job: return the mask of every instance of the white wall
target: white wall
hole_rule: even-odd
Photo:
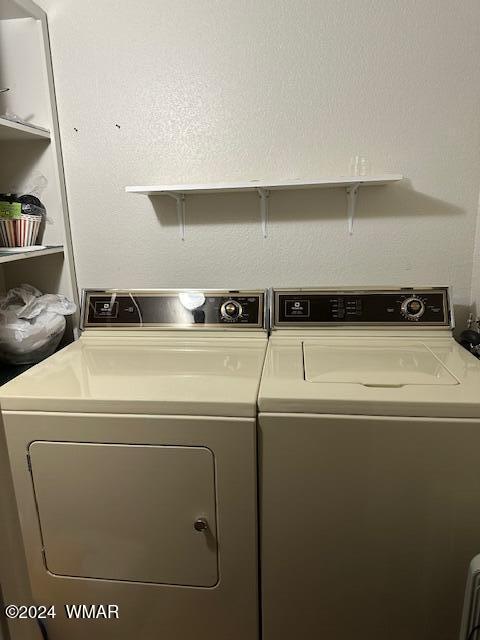
[[[453,285],[457,304],[469,304],[480,173],[480,3],[476,0],[310,0],[39,0],[49,16],[58,104],[79,285],[126,287],[306,285],[445,283]],[[409,180],[398,186],[363,190],[353,237],[347,234],[344,194],[341,190],[275,193],[272,197],[269,237],[263,240],[258,222],[258,206],[255,194],[195,196],[187,203],[187,241],[179,241],[173,200],[125,194],[124,185],[257,179],[305,178],[348,173],[351,156],[359,152],[368,157],[375,172],[402,172]]]

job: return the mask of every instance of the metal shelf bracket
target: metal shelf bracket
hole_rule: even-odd
[[[262,231],[263,238],[267,238],[268,222],[268,201],[270,193],[269,189],[263,188],[257,188],[257,191],[260,198],[260,212]]]
[[[184,241],[185,239],[186,215],[186,201],[185,194],[179,193],[172,193],[166,192],[165,194],[172,198],[176,200],[177,216],[181,240]]]
[[[353,235],[353,226],[356,210],[356,205],[358,193],[360,187],[360,183],[346,186],[347,206],[348,229],[349,235]]]

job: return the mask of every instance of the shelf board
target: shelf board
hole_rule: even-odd
[[[398,174],[385,174],[372,176],[345,176],[302,181],[296,180],[288,180],[280,182],[254,181],[235,183],[201,184],[189,184],[146,186],[126,186],[126,192],[147,195],[190,194],[235,192],[249,191],[253,192],[262,189],[270,191],[277,190],[285,190],[345,187],[358,185],[371,186],[378,186],[402,180],[403,176]]]
[[[31,258],[65,252],[63,246],[48,246],[45,248],[32,251],[28,251],[16,253],[12,253],[6,252],[0,246],[0,264],[10,262]]]
[[[181,239],[185,240],[185,196],[195,194],[245,192],[256,192],[260,199],[260,213],[263,237],[267,238],[268,206],[268,200],[271,191],[310,189],[321,188],[344,188],[347,196],[348,231],[352,235],[358,191],[361,186],[380,186],[403,180],[403,176],[399,174],[380,174],[368,176],[342,176],[309,180],[286,180],[281,182],[253,180],[248,182],[234,183],[164,185],[152,186],[126,186],[126,192],[153,196],[164,195],[175,199],[177,203],[177,214]]]
[[[35,128],[35,127],[11,121],[5,118],[0,117],[0,140],[50,140],[50,132]]]

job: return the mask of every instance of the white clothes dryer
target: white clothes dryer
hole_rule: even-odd
[[[155,638],[210,640],[214,638],[241,640],[258,638],[256,430],[257,395],[267,342],[264,319],[265,297],[262,291],[91,291],[83,293],[83,337],[1,388],[0,403],[33,602],[39,605],[55,605],[56,617],[45,620],[49,640],[151,640]],[[118,605],[119,619],[68,620],[64,604]],[[6,584],[3,597],[10,602],[10,593]]]

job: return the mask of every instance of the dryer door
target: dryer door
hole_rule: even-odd
[[[32,474],[47,568],[54,575],[208,587],[218,582],[216,528],[214,459],[212,451],[204,447],[105,444],[35,441],[29,447]]]

